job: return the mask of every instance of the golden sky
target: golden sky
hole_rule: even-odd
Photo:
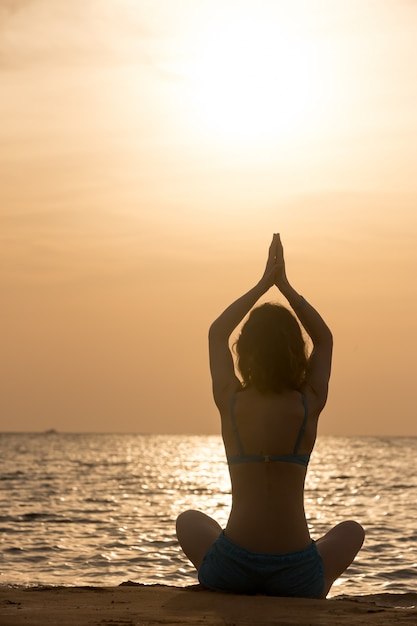
[[[417,304],[417,37],[417,3],[404,0],[293,0],[70,0],[8,0],[0,3],[0,286],[2,296],[0,430],[35,430],[217,433],[220,426],[210,390],[206,337],[209,324],[226,305],[254,284],[261,274],[271,233],[280,231],[286,250],[288,274],[295,287],[321,311],[335,334],[335,357],[329,401],[321,420],[321,434],[417,435],[414,399]],[[279,294],[271,292],[266,299],[279,300]]]

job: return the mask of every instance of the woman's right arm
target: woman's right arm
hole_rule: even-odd
[[[305,384],[313,393],[316,399],[316,405],[318,412],[322,410],[327,400],[328,388],[331,370],[333,340],[331,331],[317,310],[302,297],[291,285],[286,275],[282,244],[278,238],[276,254],[277,258],[277,268],[275,280],[275,284],[287,300],[312,341],[313,349],[309,359],[307,375]]]
[[[226,308],[223,312],[212,324],[209,331],[209,346],[210,368],[212,380],[214,398],[218,407],[227,406],[230,400],[230,395],[240,386],[240,382],[235,373],[233,359],[229,347],[229,338],[234,330],[260,298],[264,294],[274,285],[276,258],[275,257],[277,235],[274,235],[268,254],[268,258],[264,272],[259,282],[247,292]]]

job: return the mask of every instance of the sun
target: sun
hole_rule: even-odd
[[[314,47],[307,37],[292,31],[282,23],[272,20],[262,19],[252,16],[224,19],[219,23],[210,25],[200,37],[191,54],[192,58],[188,63],[186,73],[193,102],[193,115],[194,123],[203,127],[207,133],[234,139],[258,139],[270,136],[285,138],[305,132],[317,113],[318,98],[320,91],[320,78],[315,61]]]

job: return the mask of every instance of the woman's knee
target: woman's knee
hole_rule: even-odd
[[[191,537],[205,535],[213,536],[214,538],[221,532],[221,528],[217,522],[213,518],[198,510],[186,510],[177,517],[176,524],[176,528],[177,536],[181,544],[181,538],[185,536]]]
[[[180,513],[177,518],[177,524],[187,520],[190,516],[196,513],[198,511],[189,509]]]
[[[205,554],[210,546],[216,539],[221,529],[217,522],[207,515],[197,510],[187,510],[179,515],[176,522],[176,532],[178,540],[185,554],[194,565],[198,569]]]
[[[176,527],[177,537],[183,531],[190,527],[194,525],[196,518],[202,515],[200,511],[196,510],[191,510],[191,509],[183,512],[179,514],[176,520]]]
[[[361,547],[365,538],[365,531],[361,524],[353,520],[347,520],[342,522],[335,528],[339,528],[343,533],[344,537],[357,546],[358,551]]]
[[[326,583],[325,586],[324,597],[326,596],[334,581],[347,569],[354,559],[359,551],[363,543],[365,535],[365,531],[361,525],[355,521],[351,520],[347,520],[338,524],[321,538],[317,540],[317,547],[322,557],[324,566]]]

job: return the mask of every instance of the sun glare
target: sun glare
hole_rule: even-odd
[[[185,73],[190,85],[190,94],[193,100],[193,122],[219,138],[248,139],[262,139],[269,136],[291,138],[305,132],[317,114],[317,103],[320,90],[320,80],[313,45],[307,38],[291,31],[282,23],[246,16],[245,18],[225,20],[218,24],[211,24],[194,44],[191,58],[185,67]]]

